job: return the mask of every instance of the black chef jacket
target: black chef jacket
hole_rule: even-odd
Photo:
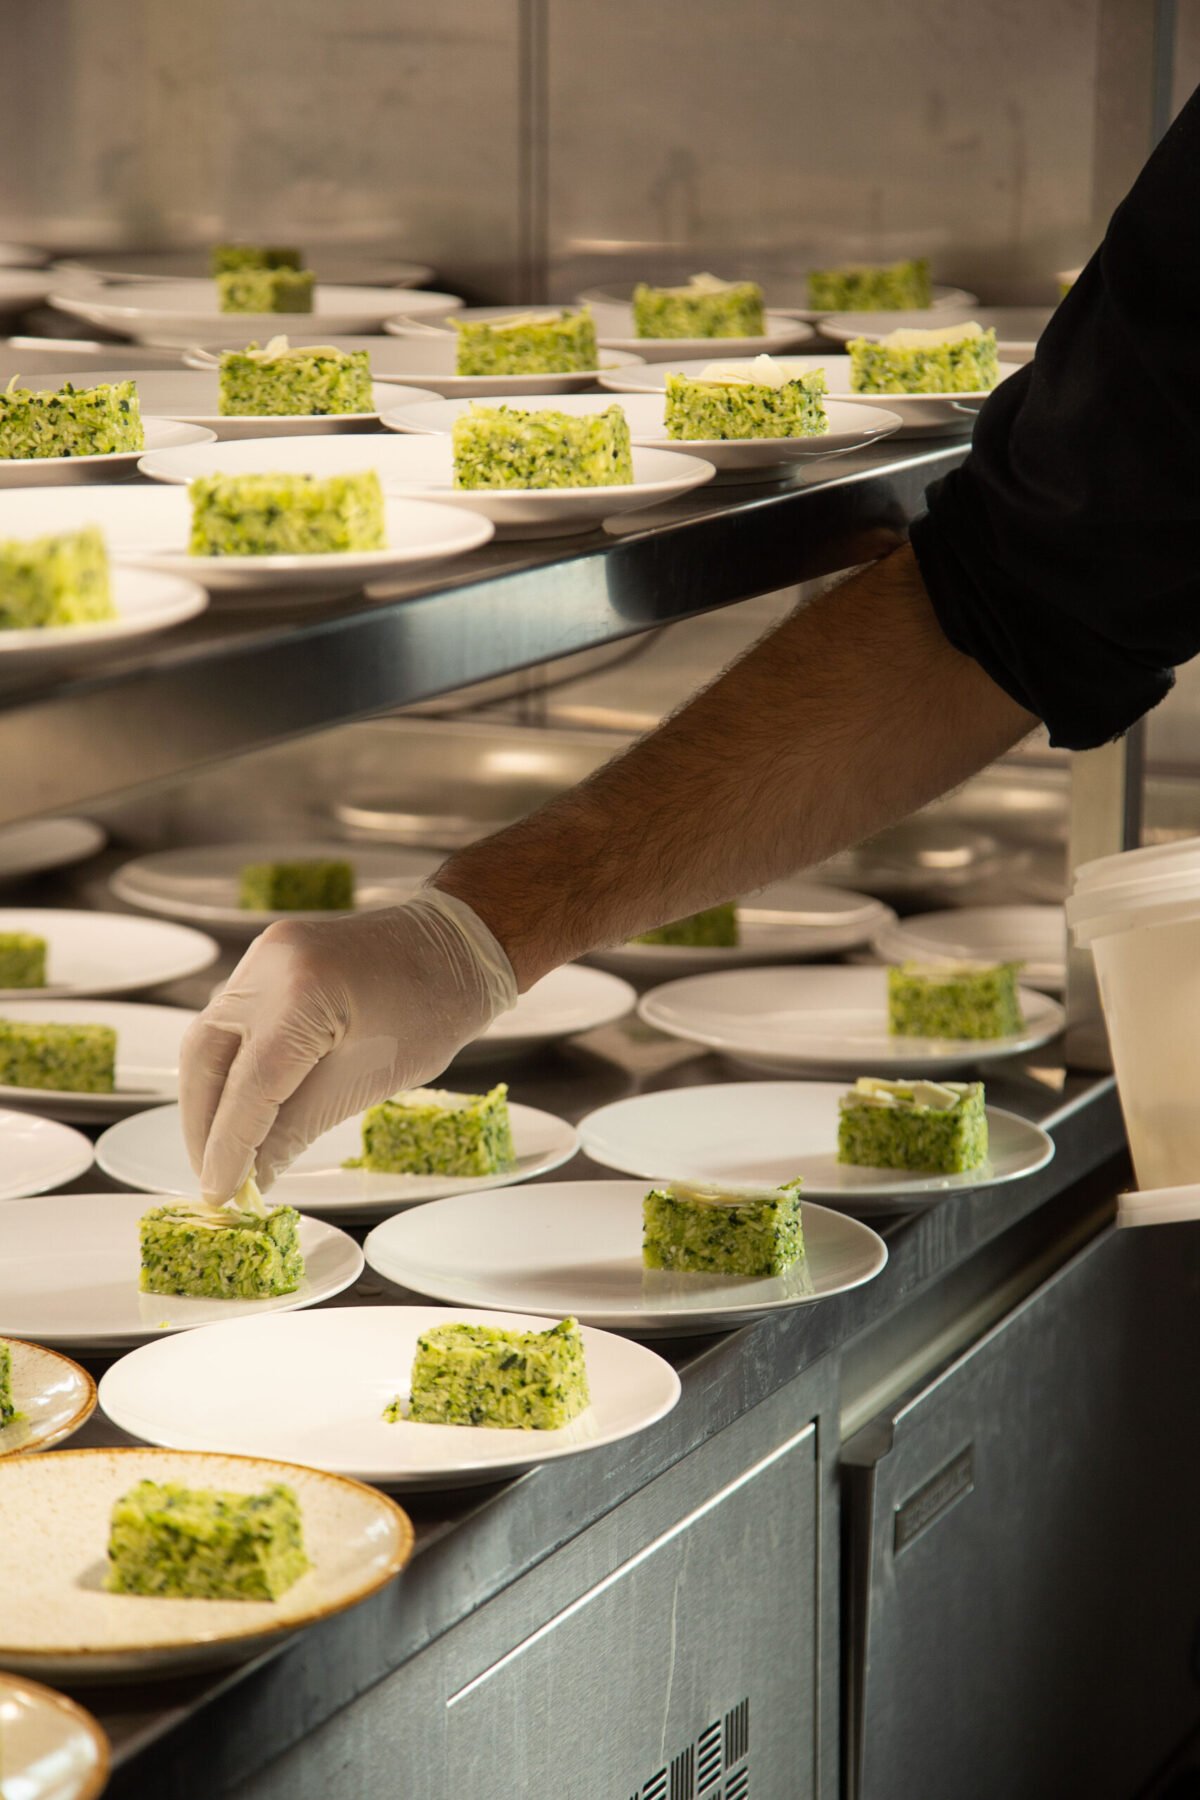
[[[1200,90],[1167,133],[1110,223],[1104,242],[1055,313],[1031,363],[1004,383],[981,409],[966,463],[927,491],[927,513],[914,522],[910,538],[941,627],[954,646],[974,658],[1002,689],[1048,725],[1053,743],[1073,748],[1090,748],[1119,735],[1169,691],[1175,667],[1200,652]]]

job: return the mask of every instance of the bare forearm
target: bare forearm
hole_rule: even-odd
[[[1023,737],[1036,722],[945,640],[928,603],[912,553],[905,546],[793,616],[652,734],[585,783],[522,822],[449,860],[437,884],[468,901],[506,947],[522,990],[553,967],[590,949],[747,891],[845,848],[952,787]]]

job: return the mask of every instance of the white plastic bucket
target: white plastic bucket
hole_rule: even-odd
[[[1180,1192],[1173,1209],[1144,1219],[1200,1216],[1200,837],[1161,847],[1128,852],[1081,866],[1066,911],[1077,945],[1092,949],[1136,1178],[1141,1190],[1194,1190],[1194,1205]]]

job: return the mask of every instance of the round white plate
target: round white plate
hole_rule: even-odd
[[[40,1345],[9,1338],[0,1340],[10,1351],[13,1396],[19,1416],[7,1426],[0,1428],[0,1457],[44,1450],[74,1434],[90,1417],[96,1406],[96,1386],[91,1376],[75,1362],[60,1353]]]
[[[402,335],[391,322],[385,329],[396,339],[387,355],[382,351],[372,353],[372,371],[375,379],[401,382],[414,387],[428,389],[449,398],[480,398],[515,392],[526,395],[567,393],[589,388],[603,371],[639,364],[643,359],[632,352],[601,351],[597,370],[518,375],[461,376],[456,373],[457,344],[452,333],[438,330],[411,336],[411,327],[405,324]]]
[[[846,1083],[790,1082],[746,1082],[672,1089],[636,1096],[598,1109],[580,1123],[580,1138],[585,1153],[603,1166],[652,1181],[675,1178],[722,1186],[777,1186],[801,1176],[804,1199],[821,1199],[855,1213],[909,1210],[933,1204],[952,1192],[1007,1183],[1034,1173],[1053,1158],[1055,1144],[1043,1130],[1004,1110],[987,1107],[991,1156],[985,1166],[963,1173],[944,1175],[842,1164],[837,1161],[839,1099],[846,1091]]]
[[[372,1489],[312,1468],[260,1459],[128,1448],[67,1450],[50,1457],[12,1459],[0,1466],[0,1507],[7,1526],[0,1536],[0,1588],[8,1602],[0,1613],[0,1664],[14,1671],[73,1684],[170,1676],[245,1660],[294,1631],[358,1603],[390,1581],[406,1562],[412,1548],[412,1524],[394,1502]],[[115,1500],[145,1479],[248,1494],[281,1482],[294,1490],[300,1505],[310,1570],[276,1601],[218,1601],[109,1594],[103,1586],[110,1517]]]
[[[136,369],[131,371],[101,370],[88,374],[89,385],[132,379],[137,382],[141,407],[154,416],[209,428],[219,441],[251,437],[260,439],[280,435],[362,432],[376,429],[382,411],[399,403],[418,403],[427,397],[422,389],[401,390],[394,384],[374,384],[373,411],[364,413],[225,416],[219,412],[219,379],[215,370],[178,369],[174,370]],[[38,378],[43,385],[59,385],[59,375]],[[79,379],[64,371],[60,380]]]
[[[378,332],[402,303],[413,310],[415,297],[381,288],[317,284],[309,313],[223,313],[219,308],[216,285],[210,280],[118,283],[92,291],[51,293],[49,303],[59,310],[113,333],[149,344],[180,348],[208,340],[227,346],[243,345],[253,339],[262,342],[291,325],[336,335]],[[439,311],[455,304],[455,295],[427,295],[431,310]]]
[[[783,1074],[815,1069],[833,1072],[916,1075],[994,1060],[1038,1047],[1059,1034],[1066,1020],[1062,1007],[1044,995],[1022,987],[1019,992],[1027,1028],[1018,1036],[985,1040],[920,1039],[893,1037],[888,1034],[886,972],[883,968],[814,966],[736,970],[694,976],[653,989],[638,1004],[642,1020],[674,1037],[702,1044],[755,1068]]]
[[[787,470],[791,464],[856,449],[898,429],[899,415],[879,409],[832,401],[826,408],[829,429],[823,434],[800,438],[760,438],[741,440],[672,440],[667,434],[663,416],[665,401],[654,394],[643,393],[614,401],[611,394],[566,396],[553,400],[548,408],[574,416],[597,416],[616,403],[625,411],[634,445],[653,447],[702,458],[717,470],[716,480],[750,474],[760,480],[768,470]],[[387,428],[412,434],[446,436],[452,431],[454,421],[474,404],[466,400],[444,400],[384,412],[381,420]],[[529,410],[529,397],[507,394],[494,403]],[[648,365],[647,371],[666,365]]]
[[[693,457],[666,451],[639,449],[635,451],[633,485],[542,490],[456,490],[453,485],[452,449],[449,440],[442,437],[381,435],[377,437],[277,438],[266,444],[249,441],[143,457],[141,471],[161,482],[181,483],[216,472],[233,475],[265,471],[325,475],[375,467],[387,495],[413,501],[434,500],[488,519],[500,535],[521,538],[563,535],[595,529],[608,516],[656,505],[677,497],[711,478],[712,466]],[[269,559],[237,559],[244,563]]]
[[[798,375],[820,369],[825,371],[827,386],[827,411],[844,402],[871,407],[900,420],[897,437],[938,436],[971,431],[974,415],[988,398],[988,392],[945,394],[863,394],[855,392],[850,385],[850,357],[838,354],[777,358],[788,371]],[[697,379],[716,361],[726,360],[711,357],[688,363],[659,363],[602,377],[600,385],[610,392],[636,396],[665,393],[666,374],[674,372]],[[1017,371],[1018,364],[1000,364],[1000,381]],[[385,425],[408,413],[407,403],[400,413],[389,414],[384,420]],[[748,359],[743,368],[748,378],[752,378],[752,364]],[[405,429],[426,429],[419,421]]]
[[[1013,905],[951,909],[891,921],[873,936],[872,948],[887,963],[953,961],[1020,962],[1022,978],[1032,987],[1062,993],[1066,982],[1067,931],[1064,907],[1052,905]]]
[[[131,484],[64,493],[60,490],[0,496],[0,537],[14,524],[29,535],[94,523],[102,527],[114,561],[138,565],[137,570],[117,570],[118,598],[151,581],[176,593],[186,586],[195,612],[205,604],[205,589],[220,605],[259,604],[348,593],[410,568],[461,555],[490,540],[490,522],[457,506],[385,499],[385,525],[390,547],[380,551],[291,556],[193,556],[187,551],[192,509],[185,488]],[[244,453],[239,470],[253,463],[260,472],[275,472],[277,445],[311,444],[350,452],[342,466],[362,469],[374,466],[378,453],[364,446],[396,442],[381,434],[253,440],[215,446],[214,470],[223,469],[236,451]],[[112,633],[117,627],[67,627],[56,635],[76,641],[80,632]],[[7,638],[48,637],[41,633],[0,633],[0,656]]]
[[[132,641],[161,632],[196,616],[205,610],[209,600],[203,587],[196,582],[162,570],[113,567],[110,586],[117,618],[102,622],[0,631],[0,676],[11,672],[25,676],[34,671],[86,662],[89,667],[126,649]],[[22,534],[37,535],[29,526],[30,514],[41,509],[27,506],[34,490],[21,494],[14,509],[20,518]],[[51,488],[47,513],[61,513],[61,491]],[[97,509],[94,504],[82,508],[92,515],[86,522],[94,522]],[[0,492],[0,516],[9,510],[2,505],[5,496]],[[100,490],[84,489],[83,493],[94,494]]]
[[[542,1331],[559,1322],[549,1317],[417,1306],[337,1308],[269,1323],[252,1318],[147,1345],[119,1360],[103,1378],[100,1403],[119,1427],[152,1443],[188,1449],[246,1450],[281,1458],[301,1457],[310,1465],[392,1488],[448,1488],[511,1477],[533,1467],[607,1445],[647,1428],[673,1409],[681,1391],[677,1374],[661,1357],[639,1345],[585,1326],[583,1332],[591,1404],[573,1422],[556,1430],[526,1430],[385,1421],[383,1410],[397,1395],[407,1402],[417,1338],[440,1324],[466,1323],[508,1330]]]
[[[821,319],[821,335],[841,344],[854,337],[880,338],[897,329],[926,329],[973,322],[996,330],[999,357],[1004,361],[1019,365],[1032,359],[1039,338],[1054,309],[1027,307],[993,308],[972,305],[948,307],[935,316],[923,311],[871,311],[831,313]]]
[[[291,1294],[261,1299],[208,1299],[139,1292],[139,1220],[146,1211],[169,1198],[140,1192],[57,1195],[12,1201],[0,1206],[0,1335],[20,1337],[55,1346],[101,1352],[236,1317],[290,1312],[331,1298],[352,1285],[362,1272],[363,1255],[350,1237],[335,1226],[305,1217],[298,1228],[307,1271],[298,1289]]]
[[[353,1222],[380,1219],[402,1208],[465,1192],[505,1188],[554,1171],[568,1161],[579,1149],[576,1128],[552,1114],[515,1103],[509,1103],[517,1165],[508,1174],[477,1177],[377,1173],[343,1165],[363,1152],[360,1117],[345,1120],[315,1140],[275,1182],[269,1194],[271,1205],[291,1205],[305,1213]],[[108,1129],[97,1142],[98,1165],[111,1179],[146,1192],[188,1197],[196,1192],[196,1179],[185,1152],[178,1106],[169,1106],[137,1114]]]
[[[15,1000],[40,1003],[41,996],[60,998],[132,993],[186,977],[211,965],[220,952],[212,938],[187,927],[117,914],[49,908],[0,908],[0,932],[26,932],[42,937],[47,943],[47,985],[37,989],[0,989],[0,1004]]]
[[[0,884],[73,864],[93,855],[105,845],[106,835],[102,827],[88,819],[69,817],[53,817],[33,820],[0,830]]]
[[[801,1205],[806,1257],[780,1277],[759,1279],[716,1275],[683,1275],[643,1269],[641,1255],[644,1181],[585,1181],[541,1184],[499,1196],[463,1195],[388,1220],[371,1231],[364,1246],[369,1264],[388,1279],[444,1302],[522,1312],[531,1308],[634,1334],[679,1336],[737,1327],[765,1315],[846,1291],[877,1276],[887,1261],[886,1245],[867,1225],[812,1203]]]
[[[762,353],[774,354],[807,343],[813,336],[812,328],[785,314],[767,311],[764,334],[734,338],[645,338],[637,336],[631,303],[607,300],[591,302],[598,342],[603,349],[635,354],[650,363],[677,358],[695,358],[709,353],[731,357],[752,356]]]
[[[133,450],[84,455],[36,458],[0,458],[0,488],[23,488],[108,482],[132,476],[142,451]],[[204,427],[143,415],[145,451],[150,453],[212,442],[216,434]],[[76,386],[86,385],[78,380]]]
[[[249,863],[330,860],[350,862],[356,875],[356,910],[370,910],[401,901],[438,868],[441,859],[435,854],[397,849],[365,847],[344,843],[279,842],[254,840],[182,848],[143,856],[125,864],[110,876],[110,888],[120,900],[152,912],[200,924],[230,937],[249,938],[279,919],[322,920],[341,915],[328,911],[282,911],[245,909],[238,905],[241,870]]]
[[[601,970],[578,964],[567,964],[549,973],[520,996],[514,1009],[498,1017],[483,1036],[463,1048],[455,1059],[456,1065],[490,1063],[519,1057],[547,1044],[610,1024],[632,1012],[636,1004],[636,993],[629,983]]]
[[[178,1099],[178,1074],[182,1038],[196,1013],[171,1006],[88,999],[72,1001],[27,999],[3,1001],[3,1018],[16,1022],[108,1025],[117,1031],[116,1090],[106,1095],[0,1085],[0,1105],[40,1114],[61,1121],[90,1124],[122,1118],[132,1112],[173,1102]]]
[[[921,309],[906,315],[931,326],[940,323],[940,319],[932,315],[939,315],[950,309],[973,306],[977,304],[977,296],[965,289],[934,283],[931,288],[931,303],[929,309]],[[779,310],[790,316],[817,323],[823,331],[825,323],[829,318],[839,316],[828,309],[816,309],[805,306],[781,306]]]
[[[664,979],[690,973],[795,959],[831,956],[863,945],[895,915],[888,907],[866,895],[793,877],[777,882],[737,903],[739,944],[724,948],[629,943],[593,952],[588,959],[634,977]]]
[[[85,1173],[93,1165],[93,1149],[90,1140],[68,1126],[30,1112],[0,1109],[0,1201],[38,1195],[63,1186]]]
[[[53,272],[82,273],[111,284],[144,281],[211,281],[210,249],[206,245],[189,248],[97,251],[53,262]],[[433,278],[434,270],[428,265],[401,261],[369,251],[335,245],[312,250],[310,266],[319,283],[416,288]],[[411,311],[421,310],[426,294],[398,296]],[[455,297],[440,294],[427,297],[437,300],[441,312]]]
[[[111,1756],[107,1737],[91,1715],[65,1696],[39,1684],[14,1676],[0,1674],[0,1732],[8,1792],[17,1800],[96,1800],[107,1784]]]
[[[44,301],[52,285],[51,273],[28,269],[0,267],[0,317],[7,317],[19,314],[39,305]]]

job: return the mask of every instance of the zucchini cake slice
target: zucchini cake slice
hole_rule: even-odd
[[[220,272],[215,277],[219,309],[222,313],[311,313],[314,309],[314,276],[312,271],[280,267],[241,267]]]
[[[932,304],[932,292],[928,262],[924,259],[904,259],[888,264],[850,263],[810,272],[808,279],[808,304],[815,310],[843,311],[925,309]]]
[[[46,986],[47,941],[36,934],[21,932],[0,932],[0,988],[13,989],[30,989]]]
[[[926,1080],[899,1082],[862,1076],[839,1102],[838,1161],[845,1164],[946,1174],[963,1172],[985,1165],[988,1154],[988,1129],[983,1082],[942,1082]]]
[[[702,1186],[677,1181],[649,1192],[643,1201],[643,1263],[646,1268],[695,1273],[717,1273],[760,1278],[780,1275],[804,1256],[799,1179],[775,1189]]]
[[[909,962],[887,970],[889,1033],[894,1036],[981,1040],[996,1039],[1018,1034],[1024,1026],[1017,981],[1020,964],[951,963],[927,966]]]
[[[351,910],[355,902],[355,874],[351,863],[343,861],[314,859],[246,864],[240,872],[239,906],[245,909],[265,911],[288,911]]]
[[[375,411],[369,356],[366,351],[343,351],[333,346],[290,347],[286,336],[278,336],[262,347],[252,341],[245,349],[224,351],[219,362],[219,411],[222,416],[308,416],[364,414]]]
[[[102,1025],[19,1022],[0,1018],[0,1085],[77,1093],[111,1093],[115,1090],[116,1030]]]
[[[145,446],[136,381],[128,380],[77,389],[69,380],[57,389],[36,390],[18,387],[15,375],[0,395],[0,459],[55,458],[141,451]]]
[[[372,470],[321,477],[296,474],[214,475],[195,478],[187,487],[193,512],[188,552],[193,555],[306,555],[377,550],[386,547],[383,495],[377,472]]]
[[[210,253],[210,266],[212,275],[251,269],[285,269],[300,270],[303,266],[302,252],[295,247],[265,246],[236,243],[214,245]]]
[[[89,526],[73,532],[48,535],[33,539],[0,541],[0,629],[26,630],[106,622],[118,616],[112,597],[109,560],[103,536],[97,527]]]
[[[708,273],[693,275],[687,285],[657,288],[640,282],[634,290],[632,303],[636,335],[642,338],[660,339],[681,338],[761,337],[766,329],[762,288],[753,281],[724,281]]]
[[[256,1299],[296,1292],[306,1269],[299,1240],[299,1214],[291,1206],[267,1209],[252,1175],[225,1208],[179,1200],[149,1210],[140,1220],[141,1271],[139,1282],[140,1291],[194,1297]]]
[[[10,1346],[0,1338],[0,1429],[16,1422],[21,1416],[17,1409],[12,1387],[12,1359]]]
[[[590,1400],[582,1334],[577,1319],[569,1317],[545,1331],[512,1331],[463,1323],[440,1325],[418,1337],[412,1372],[409,1420],[420,1422],[522,1429],[554,1430],[566,1425],[586,1408]],[[393,1422],[404,1415],[395,1400],[385,1414]]]
[[[285,1593],[310,1567],[304,1546],[301,1511],[295,1491],[281,1483],[254,1494],[190,1488],[178,1483],[142,1480],[116,1501],[111,1514],[105,1587],[109,1593],[160,1597],[271,1601]]]
[[[822,369],[792,375],[784,364],[764,354],[750,363],[710,365],[699,378],[672,371],[666,375],[665,421],[669,438],[678,441],[808,437],[828,431],[828,422],[823,403],[827,383]]]
[[[552,409],[531,410],[475,404],[455,420],[452,430],[455,487],[461,489],[525,489],[575,488],[628,484],[634,480],[629,427],[623,409],[616,403],[594,416],[571,416]]]
[[[459,376],[480,376],[593,371],[599,364],[594,322],[588,305],[576,311],[565,309],[555,317],[530,312],[485,320],[451,320],[457,335],[456,372]]]
[[[851,364],[851,387],[854,392],[876,394],[934,394],[990,391],[1000,380],[996,333],[973,322],[933,329],[898,329],[875,341],[860,337],[849,341],[847,348]]]
[[[367,1110],[362,1119],[363,1155],[352,1164],[376,1172],[478,1177],[511,1171],[516,1161],[505,1084],[499,1084],[483,1096],[434,1089],[406,1090]]]

